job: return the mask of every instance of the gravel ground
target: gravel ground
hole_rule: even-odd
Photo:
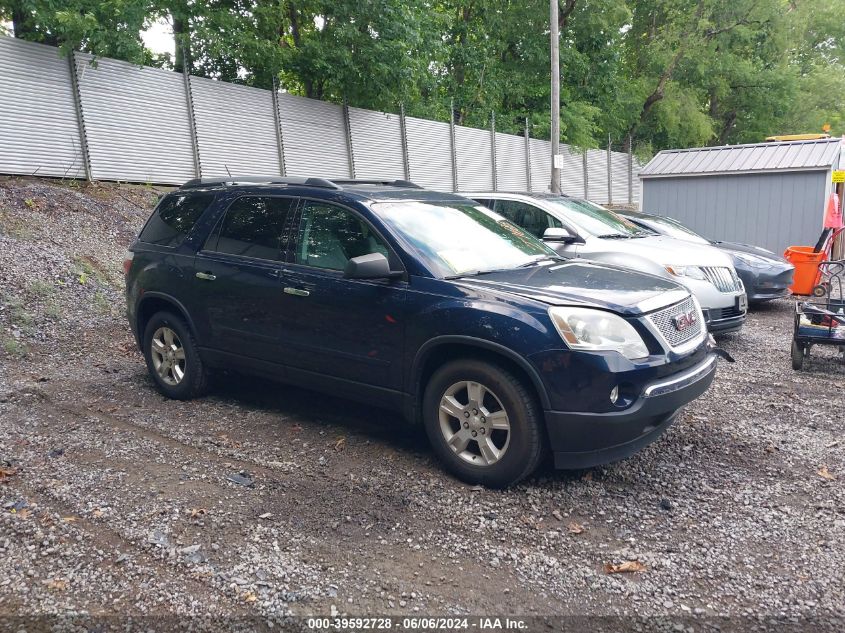
[[[154,390],[123,318],[120,263],[124,251],[161,192],[149,188],[11,179],[0,181],[0,555],[0,615],[180,616],[213,628],[232,616],[276,622],[289,615],[560,615],[644,617],[726,617],[719,624],[816,621],[816,631],[845,617],[844,367],[832,349],[816,350],[803,373],[789,368],[792,302],[778,301],[752,312],[744,330],[719,341],[738,361],[721,365],[715,384],[657,443],[622,463],[575,473],[547,471],[507,492],[468,487],[440,471],[419,430],[397,425],[393,414],[254,379],[226,375],[207,398],[191,402],[167,401]],[[635,573],[606,573],[605,566],[637,562]]]

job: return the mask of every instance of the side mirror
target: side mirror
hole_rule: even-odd
[[[582,243],[583,241],[580,237],[570,232],[568,229],[560,227],[552,227],[545,230],[543,234],[542,240],[548,242],[554,242],[566,244],[577,243]]]
[[[371,253],[364,255],[352,258],[347,263],[344,272],[344,278],[351,279],[382,279],[393,278],[401,275],[401,272],[395,272],[390,270],[390,266],[387,258],[382,253]]]

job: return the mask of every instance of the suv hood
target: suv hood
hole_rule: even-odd
[[[718,248],[727,252],[744,253],[750,254],[764,259],[783,264],[789,263],[783,257],[769,250],[759,247],[747,244],[722,241],[712,241],[713,245]]]
[[[496,271],[473,277],[464,277],[455,281],[461,285],[488,292],[516,295],[554,306],[572,305],[605,309],[628,315],[640,315],[681,301],[690,294],[684,287],[668,279],[624,268],[579,260],[573,260],[502,271]]]
[[[626,239],[611,239],[592,237],[587,239],[586,247],[583,252],[583,257],[589,257],[590,252],[609,251],[636,255],[655,262],[662,267],[669,265],[684,266],[714,266],[733,267],[732,261],[730,257],[713,246],[694,243],[660,235],[650,236]]]

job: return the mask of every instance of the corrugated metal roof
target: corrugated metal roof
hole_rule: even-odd
[[[682,175],[702,175],[763,172],[787,170],[812,170],[827,169],[836,164],[843,141],[838,138],[820,140],[764,143],[661,151],[640,172],[640,178]]]

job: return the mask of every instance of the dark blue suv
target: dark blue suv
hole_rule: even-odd
[[[255,373],[324,392],[402,411],[408,423],[422,422],[437,456],[449,470],[466,481],[503,488],[531,474],[549,448],[559,468],[583,468],[623,458],[654,440],[672,422],[681,407],[706,391],[715,374],[715,356],[697,301],[673,281],[617,267],[561,258],[539,240],[483,206],[457,195],[427,191],[407,182],[342,181],[317,178],[234,178],[191,181],[162,199],[126,257],[128,319],[156,386],[167,396],[184,400],[202,394],[210,371],[221,368]]]

